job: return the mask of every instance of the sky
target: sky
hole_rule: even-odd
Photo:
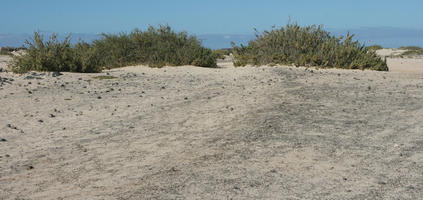
[[[269,29],[273,26],[284,26],[289,19],[302,25],[321,24],[330,29],[339,30],[354,30],[364,28],[391,28],[409,30],[423,30],[423,0],[417,0],[283,0],[134,0],[0,0],[0,34],[27,34],[37,30],[48,32],[63,33],[82,33],[95,34],[104,32],[109,33],[115,33],[123,31],[130,31],[136,28],[144,29],[150,25],[168,24],[178,31],[186,31],[190,33],[199,35],[214,34],[254,34],[253,29],[264,30]]]

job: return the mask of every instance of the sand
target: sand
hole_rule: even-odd
[[[422,199],[423,193],[423,74],[418,71],[411,73],[395,70],[388,72],[307,69],[283,66],[234,68],[226,62],[221,62],[218,69],[187,66],[156,69],[140,66],[122,68],[95,74],[64,73],[56,77],[48,73],[31,73],[20,75],[1,72],[2,83],[0,89],[0,199],[376,199]],[[106,80],[93,79],[99,75],[112,76],[117,78]],[[391,59],[390,64],[401,61]]]

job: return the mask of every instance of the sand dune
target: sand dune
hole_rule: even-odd
[[[286,67],[254,67],[234,68],[226,62],[219,62],[223,67],[218,69],[183,66],[157,69],[139,66],[117,69],[98,74],[65,73],[55,77],[48,73],[30,73],[22,75],[1,72],[0,101],[0,199],[420,199],[423,195],[423,74],[419,73],[326,70]],[[117,78],[105,80],[93,79],[99,75],[112,76]],[[390,64],[401,61],[390,59]]]

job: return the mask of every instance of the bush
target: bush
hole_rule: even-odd
[[[25,50],[25,48],[21,47],[18,48],[6,46],[7,47],[0,47],[0,55],[6,55],[13,56],[12,52],[21,50]]]
[[[12,65],[12,69],[14,72],[21,73],[29,71],[56,71],[79,72],[98,72],[102,69],[90,57],[91,47],[88,43],[79,42],[75,45],[72,45],[70,41],[70,36],[68,36],[61,42],[57,39],[57,35],[53,34],[48,41],[44,41],[42,36],[39,32],[35,32],[31,41],[28,40],[24,43],[28,46],[25,54],[18,56],[14,56]]]
[[[14,54],[10,53],[12,52],[8,50],[8,48],[0,47],[0,55],[9,55],[10,56]]]
[[[416,46],[402,46],[404,47],[400,47],[399,49],[404,50],[415,51],[422,50],[423,48]]]
[[[367,50],[370,51],[376,51],[384,48],[380,45],[374,45],[366,47]]]
[[[234,58],[234,66],[257,65],[295,64],[297,66],[314,66],[326,68],[365,69],[384,71],[389,71],[386,62],[376,55],[375,51],[369,51],[357,41],[353,41],[353,35],[342,36],[338,38],[331,35],[320,26],[312,25],[314,26],[301,27],[296,24],[287,24],[286,27],[269,31],[265,31],[261,34],[256,33],[256,40],[250,41],[248,46],[244,46],[238,47],[233,44]]]
[[[227,48],[223,49],[219,49],[213,50],[213,53],[218,57],[216,58],[223,59],[226,57],[224,56],[228,56],[232,53],[232,49],[228,49]]]
[[[399,49],[403,50],[407,50],[401,54],[400,57],[405,57],[422,56],[423,54],[423,48],[416,46],[408,46],[404,47],[400,47]]]
[[[158,28],[151,27],[144,32],[137,29],[129,34],[124,33],[116,34],[102,34],[102,38],[94,41],[90,44],[80,41],[76,44],[71,44],[69,36],[61,42],[57,40],[57,35],[52,35],[47,42],[43,42],[43,36],[36,31],[32,40],[25,43],[28,47],[27,54],[20,56],[16,56],[12,67],[15,72],[24,72],[32,70],[39,71],[58,71],[81,72],[98,72],[105,68],[115,68],[129,65],[142,64],[148,65],[152,67],[191,65],[206,67],[215,67],[217,56],[209,49],[202,47],[200,42],[195,36],[189,36],[184,32],[177,33],[171,30],[170,26],[161,26]]]

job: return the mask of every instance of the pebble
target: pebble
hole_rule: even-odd
[[[7,140],[3,138],[0,138],[0,142],[6,142]]]
[[[7,124],[7,127],[13,129],[18,130],[18,128],[17,127],[10,124]]]

